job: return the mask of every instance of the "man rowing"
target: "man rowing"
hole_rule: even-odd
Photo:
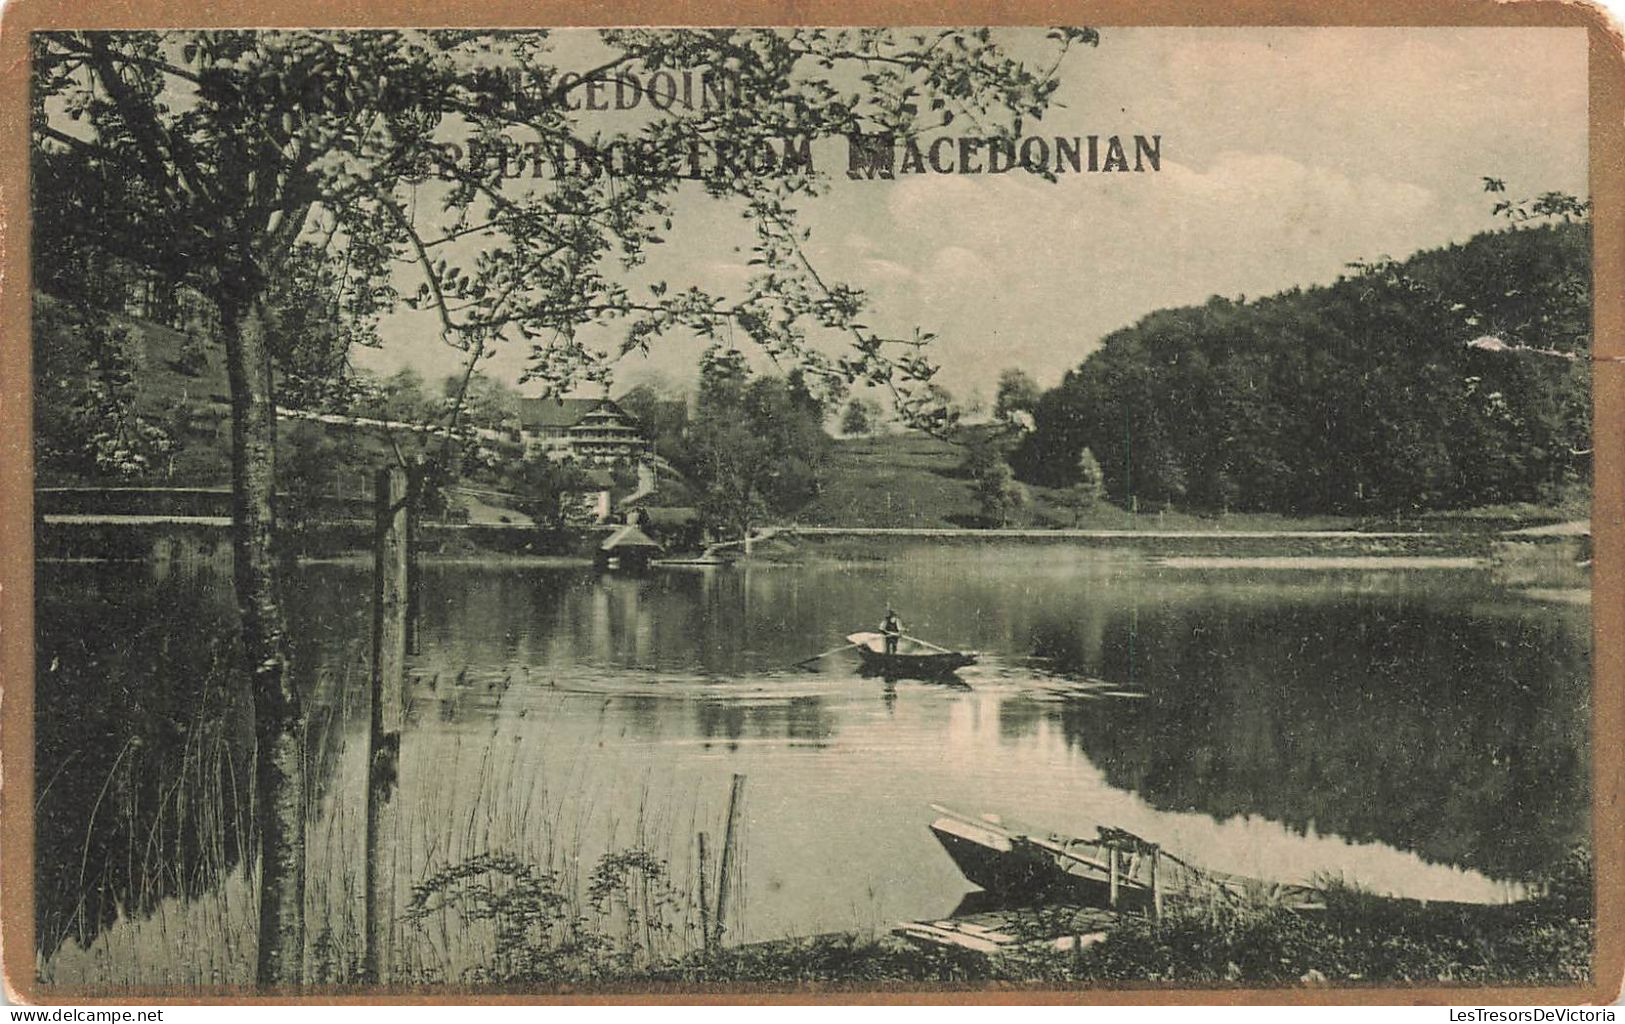
[[[894,610],[888,607],[884,618],[880,626],[880,631],[884,637],[884,645],[885,653],[889,655],[896,654],[902,633],[903,627]]]

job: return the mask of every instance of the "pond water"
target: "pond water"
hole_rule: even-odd
[[[403,741],[401,885],[483,850],[580,867],[607,849],[643,844],[669,860],[677,880],[693,879],[696,832],[718,849],[731,777],[745,775],[735,938],[757,939],[947,915],[970,889],[927,830],[933,803],[1087,835],[1097,823],[1124,827],[1209,867],[1285,881],[1339,876],[1378,891],[1434,899],[1499,902],[1588,832],[1590,617],[1587,605],[1541,601],[1456,564],[1368,571],[1170,565],[1131,551],[1007,545],[898,547],[873,560],[602,575],[583,567],[428,564],[422,569],[419,643],[410,665],[410,723]],[[41,937],[94,934],[120,905],[208,881],[203,845],[230,862],[241,834],[249,734],[242,697],[227,683],[232,655],[230,577],[205,571],[159,574],[140,566],[56,564],[39,569],[39,849]],[[365,724],[370,572],[359,563],[302,567],[288,603],[312,710],[313,887],[354,894]],[[914,637],[983,652],[957,685],[864,678],[849,651],[800,671],[791,664],[875,626],[890,603]]]

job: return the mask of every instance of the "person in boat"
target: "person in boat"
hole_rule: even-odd
[[[884,649],[886,654],[893,655],[897,653],[903,627],[894,610],[888,607],[885,617],[880,626],[880,630],[884,638]]]

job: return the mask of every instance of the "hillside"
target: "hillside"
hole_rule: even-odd
[[[54,297],[35,292],[33,315],[37,484],[41,486],[135,486],[169,488],[226,488],[230,482],[230,428],[229,383],[220,346],[203,344],[172,328],[132,316],[113,314],[93,318]],[[279,461],[285,489],[351,497],[361,493],[369,474],[395,457],[389,440],[378,433],[309,421],[283,421],[279,429]],[[471,518],[516,514],[471,502]],[[94,448],[97,432],[118,434],[115,441]]]
[[[789,518],[801,525],[901,528],[977,527],[984,525],[971,479],[962,472],[963,448],[922,434],[910,433],[891,436],[849,438],[835,441],[816,497]],[[1200,530],[1291,527],[1300,529],[1352,525],[1348,520],[1326,517],[1309,520],[1263,515],[1220,517],[1174,512],[1135,515],[1103,501],[1081,517],[1076,516],[1063,489],[1026,485],[1027,502],[1010,521],[1010,527],[1096,529],[1100,530],[1173,529]]]
[[[971,480],[960,471],[963,449],[932,437],[911,433],[892,436],[846,438],[834,442],[818,496],[787,519],[801,525],[891,528],[947,528],[983,526]],[[1291,515],[1262,512],[1215,513],[1185,508],[1168,509],[1143,507],[1139,515],[1104,500],[1079,517],[1068,502],[1066,489],[1028,484],[1025,488],[1028,502],[1012,519],[1011,528],[1220,532],[1237,531],[1348,529],[1416,529],[1480,532],[1527,524],[1549,524],[1563,518],[1581,520],[1588,514],[1585,504],[1489,506],[1469,511],[1429,513],[1397,520],[1391,516]]]
[[[37,471],[40,484],[132,482],[178,486],[210,486],[229,482],[229,387],[222,353],[216,347],[196,344],[180,331],[137,318],[112,313],[97,321],[52,296],[35,291],[32,318]],[[87,409],[100,409],[97,430],[116,422],[125,434],[123,446],[148,460],[141,471],[113,472],[86,452]]]
[[[836,440],[817,496],[794,516],[803,524],[887,527],[940,527],[960,525],[978,513],[970,482],[956,472],[962,455],[956,447],[922,434]]]
[[[1458,245],[1364,266],[1330,286],[1291,290],[1254,300],[1214,297],[1203,305],[1153,311],[1134,326],[1115,332],[1055,389],[1045,394],[1034,412],[1037,429],[1012,459],[1022,479],[1058,486],[1072,482],[1081,449],[1094,452],[1113,502],[1141,507],[1386,515],[1512,503],[1556,503],[1587,492],[1590,484],[1590,233],[1587,225],[1567,223],[1484,233]]]
[[[229,488],[231,435],[228,381],[222,351],[167,326],[124,314],[89,314],[48,294],[35,292],[33,314],[37,484],[42,487],[132,488],[113,508],[129,512],[180,500],[157,492],[172,489],[214,491]],[[279,425],[279,486],[286,493],[309,499],[352,499],[366,493],[375,470],[394,461],[396,444],[408,455],[441,443],[425,434],[395,430],[393,439],[376,427],[359,427],[306,418],[283,418]],[[477,467],[445,496],[472,523],[526,523],[531,518],[506,505],[518,487],[502,465]],[[692,505],[693,495],[668,469],[661,474],[659,504]],[[54,502],[94,501],[86,496],[58,495]]]

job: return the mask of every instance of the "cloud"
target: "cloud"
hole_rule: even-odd
[[[1212,294],[1258,294],[1331,280],[1352,260],[1407,253],[1437,242],[1438,196],[1414,182],[1376,174],[1352,175],[1273,152],[1224,151],[1202,169],[1166,160],[1160,174],[1085,175],[1048,183],[1029,175],[917,177],[892,182],[884,211],[887,229],[866,228],[860,239],[846,238],[846,249],[863,253],[842,268],[846,277],[872,294],[880,322],[895,331],[917,322],[941,335],[935,352],[950,390],[966,391],[992,378],[1005,366],[1022,365],[1047,384],[1075,365],[1109,332],[1159,307],[1199,302]]]
[[[1478,176],[1502,176],[1520,193],[1586,190],[1586,43],[1583,29],[1108,29],[1099,46],[1068,58],[1057,109],[1042,121],[1044,134],[1161,134],[1163,162],[1159,173],[1067,175],[1052,185],[1025,174],[909,176],[892,181],[848,182],[836,167],[829,194],[802,211],[814,230],[811,255],[827,277],[867,289],[875,309],[864,320],[889,333],[905,333],[916,324],[938,333],[943,382],[960,394],[988,386],[1000,368],[1020,365],[1046,385],[1083,359],[1107,333],[1162,307],[1201,302],[1211,294],[1252,296],[1333,280],[1353,260],[1407,255],[1494,228]],[[672,246],[651,255],[648,276],[736,289],[751,242],[749,225],[717,204],[685,193]],[[648,364],[689,381],[698,346],[673,338]],[[422,350],[441,348],[429,326],[411,322]],[[503,368],[523,361],[515,351],[501,356]]]

